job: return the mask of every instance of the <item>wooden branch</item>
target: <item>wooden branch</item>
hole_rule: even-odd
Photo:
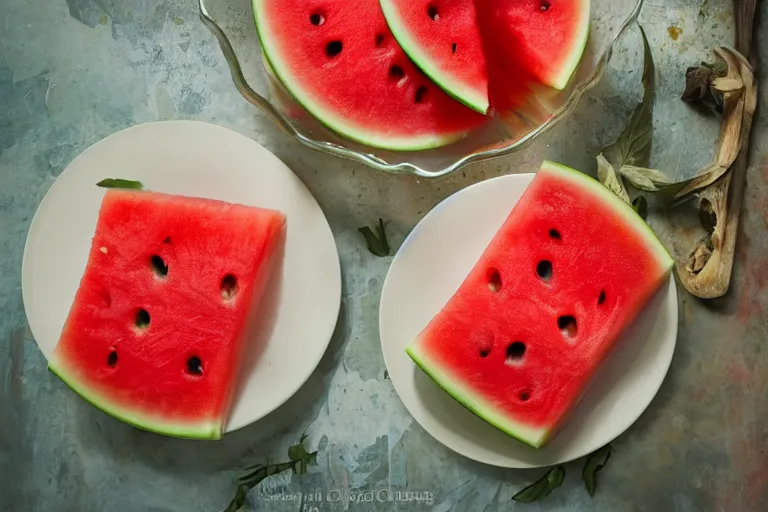
[[[746,112],[751,105],[749,102],[754,101],[756,108],[757,94],[757,84],[755,80],[754,99],[747,97],[742,128],[742,141],[741,148],[735,162],[723,177],[699,193],[700,200],[699,208],[706,211],[707,215],[714,216],[715,226],[710,236],[699,242],[690,253],[688,260],[678,260],[677,269],[682,283],[689,292],[700,298],[715,298],[723,296],[728,290],[730,284],[741,209],[742,207],[748,161],[748,151],[753,115]],[[754,67],[755,59],[750,57],[754,28],[755,14],[758,0],[734,0],[734,8],[736,27],[736,50],[750,61]]]

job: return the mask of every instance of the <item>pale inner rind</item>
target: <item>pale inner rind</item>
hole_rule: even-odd
[[[107,396],[84,383],[76,370],[69,368],[65,361],[58,358],[54,354],[49,363],[49,369],[55,374],[80,396],[97,408],[121,421],[142,429],[165,435],[197,439],[219,439],[222,434],[222,428],[219,422],[208,420],[177,421],[172,418],[155,416],[142,411],[134,410],[117,404]]]

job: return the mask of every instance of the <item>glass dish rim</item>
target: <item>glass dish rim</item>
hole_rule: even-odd
[[[583,95],[598,83],[602,77],[605,65],[611,58],[615,44],[628,27],[637,20],[645,0],[635,0],[635,6],[617,30],[597,60],[597,64],[591,74],[581,82],[577,84],[565,103],[544,122],[513,143],[500,147],[483,150],[462,156],[437,171],[426,170],[412,163],[406,162],[391,164],[371,153],[365,153],[334,143],[312,139],[299,131],[265,98],[251,87],[244,76],[240,62],[225,32],[209,13],[204,0],[198,0],[199,18],[215,36],[229,68],[231,77],[238,91],[244,99],[256,107],[283,132],[304,146],[316,151],[360,163],[375,170],[393,174],[409,174],[424,178],[438,178],[460,170],[472,164],[502,157],[520,150],[568,116],[578,105]]]

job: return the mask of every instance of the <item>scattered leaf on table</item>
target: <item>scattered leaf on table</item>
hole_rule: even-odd
[[[369,251],[375,255],[381,257],[389,256],[390,248],[386,234],[383,220],[379,219],[378,224],[372,229],[366,226],[358,229],[358,230],[365,238]]]
[[[590,496],[594,496],[597,485],[597,474],[605,467],[610,457],[612,449],[611,445],[609,444],[597,450],[587,457],[583,471],[583,477],[586,488]]]
[[[102,180],[97,183],[97,186],[105,188],[112,188],[135,189],[143,190],[143,184],[139,181],[112,178],[108,178]]]
[[[562,484],[565,474],[564,466],[556,466],[551,469],[541,478],[537,481],[523,489],[513,496],[513,500],[526,503],[534,502],[542,499],[550,494],[552,490],[558,487]]]
[[[642,167],[648,167],[652,143],[652,108],[655,91],[655,68],[651,51],[646,35],[642,26],[638,25],[642,36],[644,51],[644,68],[642,78],[644,90],[642,102],[635,108],[629,122],[615,142],[603,150],[604,157],[613,165],[615,169],[619,169],[626,165]]]
[[[676,183],[665,175],[663,172],[653,169],[629,165],[625,165],[619,169],[619,174],[631,184],[636,189],[651,192],[656,192],[664,189]]]
[[[597,162],[598,180],[607,188],[626,202],[630,204],[630,199],[625,187],[624,186],[620,176],[617,174],[613,166],[605,158],[601,153],[597,158]]]
[[[308,452],[303,443],[306,437],[305,433],[296,445],[289,447],[288,452],[290,461],[274,464],[260,464],[246,468],[247,473],[238,479],[238,487],[235,495],[227,507],[223,512],[235,512],[241,508],[245,502],[249,491],[255,487],[268,477],[291,470],[296,474],[300,475],[306,472],[308,466],[316,466],[316,461],[317,451],[312,452]]]
[[[290,461],[297,464],[293,468],[295,474],[300,475],[306,472],[308,466],[314,466],[317,464],[316,459],[317,452],[308,453],[303,443],[307,434],[303,434],[299,442],[299,443],[288,448],[288,454]]]

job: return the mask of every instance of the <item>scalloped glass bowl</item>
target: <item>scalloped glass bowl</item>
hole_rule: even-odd
[[[438,177],[460,169],[471,163],[502,156],[520,149],[573,111],[582,95],[600,80],[604,66],[610,57],[615,41],[639,13],[643,0],[591,0],[591,23],[589,40],[580,63],[569,84],[563,91],[549,91],[543,104],[524,116],[498,115],[483,127],[457,142],[440,148],[422,151],[396,152],[365,146],[340,136],[328,129],[296,103],[270,71],[264,59],[258,39],[250,0],[199,0],[200,16],[205,25],[215,34],[231,72],[235,85],[244,98],[257,107],[279,128],[309,148],[362,163],[378,170],[394,173],[410,173],[423,177]]]

